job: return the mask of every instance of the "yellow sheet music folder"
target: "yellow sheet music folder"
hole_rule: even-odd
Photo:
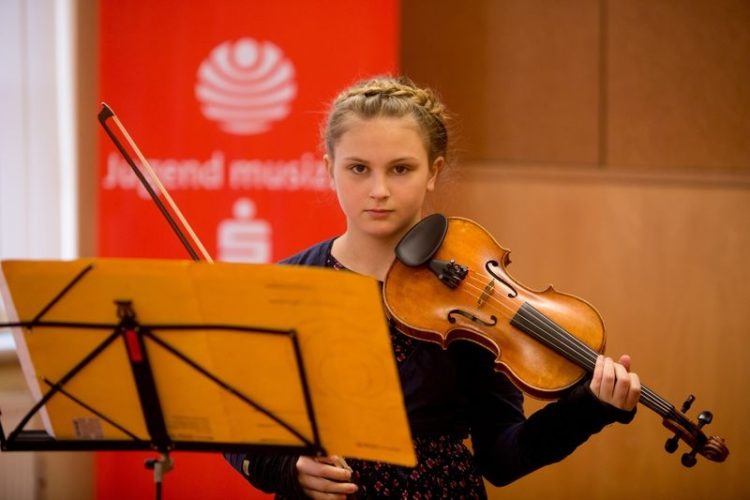
[[[226,325],[296,330],[322,446],[332,454],[413,466],[415,458],[395,364],[376,281],[355,274],[311,267],[194,262],[167,260],[85,259],[73,261],[2,261],[2,292],[11,321],[30,321],[87,266],[94,266],[42,317],[42,321],[117,324],[115,300],[130,300],[140,325]],[[154,329],[153,334],[282,419],[312,442],[313,438],[292,342],[288,336],[216,329],[191,331]],[[264,414],[217,386],[159,344],[147,338],[145,342],[170,437],[175,440],[300,446],[300,439]],[[63,388],[67,395],[57,394],[45,404],[43,419],[47,431],[58,439],[130,439],[128,433],[146,441],[148,437],[123,338],[119,336]],[[24,371],[37,400],[113,331],[76,328],[36,327],[29,329],[14,328],[14,336]],[[117,426],[107,423],[80,402],[111,418]]]

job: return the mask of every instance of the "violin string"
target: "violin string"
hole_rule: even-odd
[[[561,339],[570,339],[572,344],[576,344],[580,343],[583,349],[590,350],[593,356],[597,356],[598,354],[569,333],[557,325],[536,309],[531,309],[533,315],[538,315],[539,321],[542,325],[549,323],[549,327],[554,333],[550,334],[554,337],[559,337]],[[663,405],[660,399],[655,398],[653,393],[646,387],[642,387],[642,392],[641,397],[644,401],[646,405],[660,413],[668,411],[670,405]],[[593,361],[595,362],[595,357]]]
[[[523,314],[518,317],[536,331],[547,341],[559,350],[563,354],[568,354],[576,358],[576,360],[583,364],[582,368],[586,368],[591,369],[595,363],[596,357],[598,354],[589,347],[579,340],[563,330],[565,335],[555,331],[553,327],[559,326],[550,321],[551,324],[545,324],[548,319],[542,315],[530,318]],[[514,309],[502,302],[500,298],[493,295],[489,295],[484,299],[488,304],[493,303],[506,310],[510,314],[515,315]],[[481,289],[476,285],[470,282],[470,286],[478,290]],[[509,303],[509,300],[502,295],[502,299]],[[476,273],[470,272],[470,276]],[[480,298],[472,296],[478,300]]]
[[[538,316],[535,318],[529,317],[525,314],[519,314],[519,320],[524,321],[528,326],[533,328],[540,333],[540,334],[563,354],[567,353],[574,357],[580,362],[584,364],[581,368],[593,369],[597,357],[599,353],[595,351],[545,316],[535,310]],[[484,301],[495,303],[504,308],[511,314],[516,315],[513,308],[503,303],[498,297],[492,296],[488,296]],[[473,288],[479,289],[476,284],[470,283]],[[508,302],[509,300],[502,296],[502,299]]]
[[[493,304],[501,309],[505,309],[509,314],[518,315],[518,320],[523,322],[542,339],[540,340],[559,352],[570,356],[584,369],[592,370],[599,353],[594,350],[551,320],[536,309],[530,309],[532,317],[525,313],[521,314],[521,309],[515,314],[513,308],[505,304],[499,298],[485,292],[485,288],[467,280],[468,286],[480,292],[480,296],[469,295],[478,302],[483,295],[488,295],[483,299],[488,305]],[[642,386],[641,398],[645,405],[663,416],[675,411],[675,407],[651,391],[648,387]],[[474,282],[479,281],[483,284],[485,276],[473,277],[478,273],[470,271],[469,275]],[[506,302],[510,301],[503,297]]]
[[[569,356],[582,367],[590,370],[594,365],[597,353],[581,342],[570,334],[564,335],[554,330],[554,323],[550,324],[545,324],[546,317],[542,316],[534,317],[530,317],[519,310],[517,320],[524,322],[532,331],[538,334],[541,340],[560,353]],[[505,309],[516,317],[513,309],[505,304],[498,298],[493,296],[485,297],[485,301],[491,308],[493,304],[497,304],[501,309]],[[473,288],[478,289],[476,285],[469,283]]]
[[[598,353],[585,344],[535,309],[531,309],[531,314],[536,315],[536,319],[525,313],[519,314],[518,319],[534,330],[544,341],[559,352],[568,354],[575,358],[573,361],[579,361],[579,367],[593,369]],[[662,399],[647,387],[643,386],[641,398],[647,406],[663,416],[674,410],[674,406]],[[512,313],[514,309],[504,304],[498,297],[487,297],[484,301],[496,303],[505,308]],[[472,283],[467,283],[478,291],[480,288]],[[584,364],[588,362],[588,367]],[[476,296],[472,297],[478,300]]]
[[[532,307],[524,310],[519,309],[516,320],[523,323],[538,337],[537,339],[563,354],[567,354],[578,365],[591,371],[595,364],[598,353],[575,337],[537,310]],[[647,387],[643,387],[641,397],[646,405],[658,413],[663,415],[669,412],[674,407],[651,392]],[[512,312],[511,308],[504,305],[498,298],[488,299],[485,301],[496,303]],[[469,283],[470,286],[476,289],[476,285]]]
[[[560,351],[569,353],[574,362],[579,360],[579,365],[592,371],[599,353],[594,350],[551,320],[533,307],[529,307],[524,310],[519,309],[518,320],[534,331],[544,341]],[[662,415],[668,413],[673,406],[657,396],[647,387],[643,387],[641,398],[647,406]]]

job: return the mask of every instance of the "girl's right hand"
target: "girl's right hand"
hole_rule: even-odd
[[[318,457],[300,456],[296,464],[298,480],[307,496],[314,499],[335,499],[344,500],[346,496],[355,493],[358,488],[354,483],[349,482],[352,472],[336,465],[336,457],[331,456],[325,457]]]

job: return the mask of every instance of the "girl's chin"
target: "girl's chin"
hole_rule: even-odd
[[[411,225],[405,224],[400,220],[398,224],[394,221],[369,221],[371,222],[359,226],[358,230],[363,234],[380,239],[391,239],[395,237],[401,237]]]

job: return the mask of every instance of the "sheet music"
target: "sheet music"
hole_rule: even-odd
[[[30,320],[89,263],[95,266],[42,318],[46,320],[116,324],[114,300],[131,300],[140,324],[223,324],[296,331],[322,444],[332,454],[410,465],[416,461],[377,282],[352,273],[297,266],[259,265],[163,260],[85,259],[69,262],[41,261],[3,261],[3,282],[10,294],[2,297],[23,320]],[[188,331],[154,330],[153,334],[273,412],[308,439],[313,439],[292,343],[286,336],[217,330]],[[156,380],[161,405],[172,439],[205,441],[300,445],[300,439],[269,417],[221,389],[153,340],[146,338],[146,347]],[[74,397],[117,421],[114,426],[67,397],[54,396],[47,404],[48,430],[60,439],[128,439],[122,428],[142,439],[149,439],[128,360],[125,342],[118,338],[64,388]],[[112,329],[92,330],[35,327],[32,331],[15,329],[23,368],[36,399],[112,333]]]

